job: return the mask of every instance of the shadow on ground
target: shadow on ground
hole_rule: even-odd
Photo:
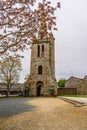
[[[21,113],[32,111],[34,111],[36,108],[36,106],[31,105],[29,102],[29,101],[34,100],[36,99],[34,98],[5,98],[1,100],[0,101],[0,118],[4,118],[9,117],[20,114]]]

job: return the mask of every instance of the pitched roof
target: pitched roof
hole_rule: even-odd
[[[66,82],[70,80],[71,79],[84,80],[82,78],[78,78],[73,76],[71,76]]]

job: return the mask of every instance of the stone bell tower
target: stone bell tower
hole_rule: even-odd
[[[54,46],[54,41],[55,41],[54,37],[52,33],[51,32],[48,38],[47,35],[45,32],[47,31],[46,28],[46,24],[44,16],[42,16],[41,26],[38,38],[38,42],[37,43],[33,43],[31,47],[31,61],[30,74],[27,80],[24,84],[24,95],[27,96],[47,96],[56,95],[57,93],[57,85],[55,77],[55,63]]]

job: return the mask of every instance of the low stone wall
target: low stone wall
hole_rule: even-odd
[[[60,95],[73,95],[77,94],[77,89],[75,88],[58,88],[57,90],[57,94]]]

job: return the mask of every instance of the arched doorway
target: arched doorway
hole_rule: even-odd
[[[43,82],[39,81],[37,83],[37,96],[42,96],[43,94]]]

